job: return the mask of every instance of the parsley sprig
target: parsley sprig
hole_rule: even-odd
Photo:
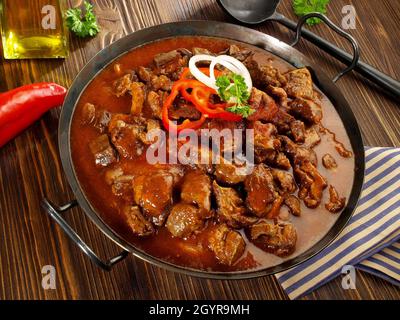
[[[83,16],[81,8],[71,8],[66,11],[66,21],[67,27],[79,37],[95,36],[100,30],[95,15],[93,11],[93,5],[86,1],[84,3],[85,10],[85,14]]]
[[[297,16],[303,16],[309,13],[314,12],[318,12],[324,14],[327,12],[326,7],[330,0],[293,0],[292,5],[294,12]],[[314,25],[320,23],[322,19],[316,18],[309,18],[306,22],[310,25]]]
[[[233,105],[227,108],[227,110],[233,113],[238,114],[245,118],[252,114],[254,111],[247,103],[250,96],[247,86],[244,79],[241,75],[235,74],[229,74],[227,75],[221,76],[216,79],[216,85],[218,88],[218,93],[221,99],[229,103],[234,103]]]

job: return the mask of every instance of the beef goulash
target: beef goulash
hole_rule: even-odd
[[[326,234],[344,208],[351,189],[354,168],[352,151],[344,128],[331,103],[314,85],[310,72],[306,67],[296,69],[261,49],[226,40],[202,37],[179,37],[155,42],[133,50],[120,57],[96,76],[83,92],[75,110],[71,130],[71,149],[76,175],[88,199],[108,225],[130,243],[151,255],[181,266],[212,271],[241,271],[275,265],[308,249]],[[241,163],[222,161],[216,164],[149,163],[146,159],[146,150],[156,141],[146,134],[154,129],[160,129],[171,135],[171,129],[178,131],[189,127],[199,133],[201,129],[254,129],[254,167],[248,173]],[[190,59],[199,55],[233,57],[244,65],[250,75],[252,86],[244,104],[232,106],[232,99],[217,94],[217,90],[198,83],[189,66]],[[215,78],[228,79],[226,95],[237,80],[228,68],[216,63]],[[211,61],[200,61],[196,67],[206,74]],[[210,144],[202,144],[199,149],[210,149]],[[239,77],[240,84],[246,89],[246,83]],[[201,106],[202,98],[209,101]],[[222,150],[230,145],[225,141]]]

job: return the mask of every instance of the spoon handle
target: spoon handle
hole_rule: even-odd
[[[392,78],[371,66],[359,60],[354,69],[356,71],[377,85],[385,89],[395,97],[400,98],[400,82]],[[302,36],[329,54],[347,65],[351,64],[353,57],[351,55],[310,31],[304,28],[301,32]],[[281,14],[275,13],[273,19],[290,29],[296,32],[297,26],[295,22],[287,18]]]

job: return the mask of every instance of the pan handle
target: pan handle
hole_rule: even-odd
[[[62,213],[76,206],[78,202],[75,200],[62,206],[57,206],[53,204],[48,200],[44,198],[41,203],[42,208],[46,211],[49,215],[79,247],[95,264],[104,270],[110,271],[113,266],[128,256],[128,251],[123,251],[118,255],[106,261],[101,260],[93,251],[80,237],[71,227],[62,216]]]
[[[348,33],[344,31],[339,27],[332,22],[328,17],[323,14],[317,12],[313,12],[303,16],[298,22],[296,29],[296,33],[295,38],[291,46],[295,46],[299,41],[301,37],[302,27],[308,18],[315,17],[319,18],[325,22],[329,27],[337,33],[345,38],[351,43],[353,50],[353,57],[350,65],[344,69],[333,78],[332,81],[335,82],[341,78],[344,75],[354,69],[357,65],[359,60],[360,54],[360,50],[357,41]]]

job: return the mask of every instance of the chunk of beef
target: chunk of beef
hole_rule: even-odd
[[[307,68],[299,68],[301,69],[296,69],[286,73],[287,83],[285,89],[287,93],[290,97],[297,98],[302,98],[313,99],[313,86],[311,74]]]
[[[211,209],[211,180],[207,174],[200,170],[194,170],[189,172],[184,176],[182,185],[181,190],[181,198],[183,202],[197,206],[200,210],[204,217],[208,217]]]
[[[148,236],[154,233],[155,231],[153,226],[150,222],[145,219],[141,212],[139,207],[137,206],[125,206],[122,211],[127,223],[133,233],[139,236]]]
[[[214,153],[209,147],[198,142],[198,140],[192,141],[188,141],[178,140],[177,148],[180,152],[178,159],[179,163],[187,165],[194,169],[199,169],[205,173],[212,174],[214,170],[213,163],[219,159],[219,155]],[[176,152],[176,146],[172,145],[173,149],[171,152]],[[185,154],[182,150],[186,150]],[[169,144],[167,147],[169,148]]]
[[[109,122],[111,118],[111,113],[105,110],[98,110],[94,105],[90,103],[86,103],[83,107],[82,110],[84,122],[82,123],[91,125],[97,129],[101,133],[105,132]]]
[[[164,74],[156,75],[153,71],[152,69],[147,68],[140,66],[137,71],[138,76],[141,81],[146,83],[147,86],[151,89],[155,91],[159,90],[170,91],[172,86],[172,82],[170,78]]]
[[[154,143],[154,139],[150,137],[147,137],[148,132],[153,131],[151,130],[156,130],[160,129],[160,124],[158,120],[152,119],[145,119],[144,129],[143,127],[140,129],[143,129],[139,131],[139,135],[138,135],[140,139],[143,143],[148,145]]]
[[[270,65],[264,65],[260,67],[260,73],[258,79],[259,82],[261,82],[264,88],[269,86],[282,87],[286,85],[287,81],[285,77],[280,73],[278,69]]]
[[[283,88],[270,85],[267,88],[267,92],[272,96],[277,98],[280,106],[281,107],[286,110],[288,107],[288,97],[286,92]]]
[[[292,195],[286,195],[284,199],[284,203],[289,209],[290,213],[294,215],[295,216],[300,216],[301,214],[301,208],[300,201],[296,196]]]
[[[95,160],[95,165],[99,167],[105,167],[117,161],[116,155],[114,150],[111,145],[107,134],[102,134],[89,143],[89,146],[90,150],[94,156]]]
[[[254,58],[254,55],[251,55],[243,61],[241,62],[245,65],[249,72],[253,82],[253,86],[259,87],[263,86],[262,85],[259,80],[261,71],[260,72],[260,67],[258,63]]]
[[[127,158],[131,159],[142,154],[144,151],[144,145],[140,139],[138,139],[137,128],[135,126],[121,122],[111,131],[111,140],[118,152],[123,158]]]
[[[245,248],[245,242],[243,238],[240,233],[231,229],[225,224],[221,224],[214,228],[210,234],[209,239],[209,247],[214,253],[219,262],[226,265],[232,265],[241,257],[244,252]]]
[[[278,152],[275,158],[270,164],[277,167],[278,168],[286,170],[289,170],[291,167],[290,161],[289,160],[283,152]]]
[[[275,188],[273,177],[271,171],[268,167],[263,164],[258,164],[260,165],[256,165],[252,173],[246,178],[245,183],[245,188],[247,192],[246,204],[253,214],[259,217],[269,216],[270,212],[275,215],[274,204],[275,200],[279,197],[278,193]]]
[[[333,213],[337,213],[343,209],[345,205],[346,199],[345,197],[340,197],[336,189],[331,185],[329,185],[329,193],[330,197],[329,202],[325,204],[325,208],[329,211]]]
[[[150,119],[146,119],[142,117],[122,114],[113,114],[107,129],[111,135],[111,141],[119,153],[122,157],[131,159],[142,154],[146,145],[149,145],[155,141],[147,139],[147,133],[152,130],[161,128],[157,120]]]
[[[335,159],[328,153],[329,154],[325,154],[322,158],[322,162],[324,167],[328,169],[332,169],[337,168],[337,164]]]
[[[293,140],[298,143],[301,143],[305,141],[305,127],[303,122],[298,120],[293,120],[295,121],[290,122],[290,130],[293,137]]]
[[[154,63],[155,67],[152,72],[157,75],[163,75],[167,76],[172,80],[177,80],[182,72],[183,68],[187,66],[189,58],[192,56],[192,53],[188,50],[184,48],[178,48],[180,49],[173,50],[169,52],[157,54],[154,58]]]
[[[181,78],[182,73],[187,66],[190,57],[188,56],[183,56],[185,57],[179,59],[176,63],[169,64],[168,67],[164,68],[162,72],[166,73],[172,81],[177,81]]]
[[[269,123],[264,124],[259,121],[256,121],[248,126],[251,128],[254,130],[254,152],[255,160],[258,164],[267,160],[269,162],[273,162],[281,145],[280,141],[277,136],[277,132],[276,128],[273,124]]]
[[[319,144],[321,141],[321,139],[318,133],[315,129],[316,128],[311,127],[305,131],[305,140],[302,146],[306,148],[312,148]]]
[[[209,137],[212,144],[214,150],[219,150],[221,155],[225,154],[233,157],[237,152],[241,150],[242,146],[242,136],[244,128],[244,124],[242,121],[234,122],[221,119],[214,118],[212,119],[207,119],[203,124],[200,129],[209,129]],[[207,132],[202,132],[203,135]]]
[[[275,115],[278,111],[278,107],[274,99],[264,92],[253,87],[251,93],[249,100],[249,104],[254,111],[247,119],[250,121],[262,120],[266,121],[270,121]]]
[[[106,171],[105,176],[105,180],[107,184],[111,186],[112,193],[122,198],[129,203],[133,203],[132,181],[134,177],[131,175],[124,174],[124,173],[121,167],[118,166],[113,168]]]
[[[323,115],[321,106],[314,101],[301,98],[297,98],[289,103],[289,113],[295,117],[309,124],[318,124],[321,120]]]
[[[166,227],[173,236],[183,238],[190,236],[190,235],[203,227],[203,221],[201,218],[200,210],[194,206],[189,204],[178,203],[173,206],[169,215],[166,222]]]
[[[214,170],[213,159],[218,159],[220,155],[215,155],[211,149],[207,146],[201,145],[201,144],[197,147],[197,151],[198,161],[193,165],[197,168],[208,174],[213,174]]]
[[[130,87],[130,91],[132,96],[131,113],[131,114],[135,115],[139,115],[142,112],[143,106],[145,99],[145,87],[143,83],[139,82],[132,82]]]
[[[166,171],[160,171],[152,174],[139,176],[134,178],[133,182],[134,200],[142,209],[145,215],[149,218],[151,222],[158,226],[162,226],[168,214],[168,210],[172,203],[172,198],[174,182],[174,178],[172,174]]]
[[[153,74],[151,70],[151,69],[143,67],[144,66],[139,66],[137,72],[137,74],[140,80],[147,83],[150,81]]]
[[[129,114],[117,113],[116,114],[112,114],[112,116],[108,125],[108,131],[110,132],[114,130],[116,128],[123,125],[122,123],[126,124],[130,124],[130,123],[135,121],[136,117],[133,116]]]
[[[197,108],[192,104],[188,103],[184,100],[178,100],[174,105],[170,107],[168,114],[169,114],[169,118],[175,120],[185,119],[196,120],[200,119],[201,115],[201,112],[197,110]]]
[[[160,95],[154,91],[150,91],[147,96],[146,101],[146,105],[145,105],[150,111],[153,117],[158,119],[162,119],[162,101]]]
[[[202,54],[211,55],[216,55],[207,49],[199,47],[193,47],[192,52],[193,50],[193,55],[198,55]]]
[[[303,200],[306,206],[310,208],[316,208],[321,203],[323,189],[325,189],[327,185],[326,180],[318,171],[314,165],[309,161],[304,161],[294,168],[294,172],[296,180],[299,185],[299,198]]]
[[[279,109],[273,116],[270,120],[270,122],[274,124],[280,134],[289,135],[291,134],[291,123],[296,120],[295,118],[282,109]]]
[[[82,112],[83,124],[91,124],[94,122],[96,114],[96,108],[93,104],[89,103],[85,103],[82,109]]]
[[[274,219],[278,218],[280,214],[280,210],[284,200],[284,197],[279,195],[275,198],[275,199],[270,210],[267,215],[266,218],[270,219]]]
[[[193,54],[189,49],[185,48],[178,48],[177,50],[182,56],[187,57],[189,58],[193,56]]]
[[[284,87],[287,81],[285,77],[280,73],[278,69],[270,65],[266,65],[260,66],[257,61],[254,60],[252,55],[251,55],[243,61],[243,62],[249,71],[254,84],[257,87],[263,89],[267,88],[269,86],[280,87]]]
[[[178,164],[176,165],[161,165],[159,168],[159,169],[164,171],[173,176],[173,181],[174,185],[181,185],[183,178],[185,174],[185,167],[182,166]]]
[[[272,169],[271,171],[275,182],[278,187],[279,192],[282,194],[293,193],[297,188],[294,178],[290,173],[285,171],[274,169]]]
[[[201,129],[207,129],[211,130],[214,129],[218,131],[223,131],[221,130],[227,129],[233,132],[234,129],[244,129],[245,127],[244,123],[242,121],[234,122],[216,118],[211,118],[213,119],[207,119],[201,127]]]
[[[214,193],[218,208],[217,213],[219,221],[227,223],[230,227],[235,228],[240,228],[254,223],[258,220],[253,217],[246,216],[246,209],[244,205],[243,201],[236,190],[232,188],[226,187],[221,187],[214,180],[213,185],[213,193]]]
[[[261,249],[267,252],[272,253],[278,256],[282,257],[290,255],[294,252],[297,240],[297,233],[295,228],[292,224],[288,223],[278,222],[274,222],[263,220],[251,226],[246,230],[249,240],[255,245]]]
[[[155,76],[157,75],[152,75],[150,79],[150,84],[153,90],[159,90],[170,91],[172,87],[172,81],[165,75]]]
[[[224,161],[221,159],[222,161],[218,164],[215,165],[215,169],[214,173],[217,181],[224,184],[233,185],[237,184],[245,180],[248,173],[248,168],[245,163],[241,164],[237,164],[236,162],[232,162]]]
[[[292,161],[295,164],[301,163],[305,161],[309,161],[312,164],[316,166],[317,164],[317,158],[315,152],[311,149],[305,148],[300,146],[296,144],[286,136],[280,136],[284,151]]]
[[[113,91],[116,96],[119,97],[124,95],[130,90],[132,81],[132,74],[128,73],[113,82]]]
[[[181,54],[176,50],[172,50],[172,51],[156,54],[153,59],[156,66],[159,67],[163,66],[176,60],[181,57]]]
[[[227,51],[219,54],[227,54],[235,58],[240,61],[244,61],[250,56],[253,54],[251,50],[237,47],[239,46],[234,45],[230,45]]]
[[[270,120],[276,127],[279,133],[284,135],[291,136],[297,142],[303,142],[305,138],[305,129],[304,125],[301,121],[297,120],[291,115],[282,109],[279,109],[275,114]]]

